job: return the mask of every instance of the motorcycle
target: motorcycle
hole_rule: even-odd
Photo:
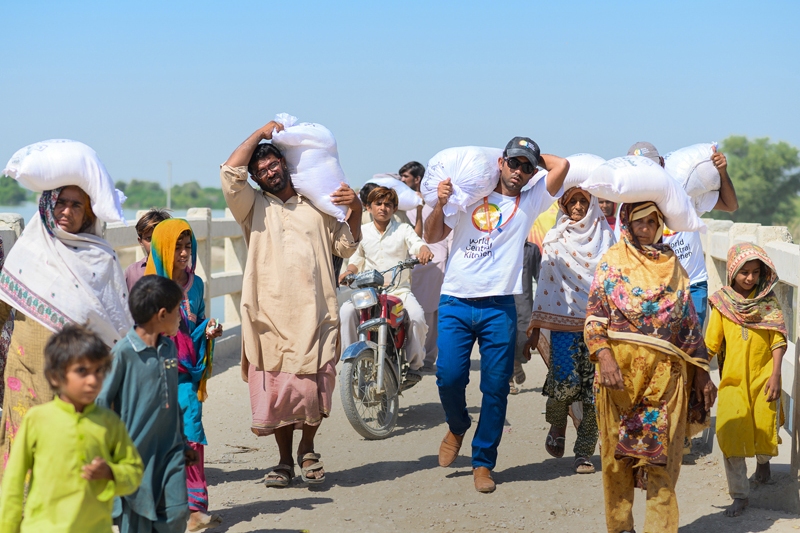
[[[402,270],[411,269],[420,262],[416,259],[408,259],[385,271],[372,270],[344,277],[343,283],[356,289],[350,298],[359,315],[358,341],[345,348],[341,358],[343,365],[340,374],[340,387],[342,403],[348,420],[357,432],[368,440],[386,439],[396,425],[399,413],[399,394],[418,382],[414,380],[404,384],[409,367],[406,357],[405,344],[409,329],[407,313],[400,298],[388,293],[395,288]],[[384,285],[386,273],[392,273],[389,285]]]

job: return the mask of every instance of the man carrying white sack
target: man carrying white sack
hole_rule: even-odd
[[[271,121],[241,144],[221,167],[221,184],[227,204],[243,231],[248,248],[241,298],[242,328],[242,377],[249,385],[252,414],[252,431],[259,436],[274,434],[280,452],[280,464],[270,470],[264,480],[267,487],[287,487],[295,475],[292,445],[294,429],[303,431],[296,455],[303,481],[320,484],[325,478],[324,466],[314,448],[314,437],[322,419],[329,415],[339,352],[337,340],[339,322],[332,255],[346,258],[354,254],[361,236],[361,205],[354,191],[344,184],[330,195],[333,204],[350,207],[350,214],[346,224],[325,213],[296,192],[283,155],[275,146],[262,140],[272,140],[273,132],[284,130],[281,124]],[[252,179],[261,190],[256,190],[248,182],[248,171]]]
[[[412,292],[424,310],[428,331],[425,343],[425,355],[422,373],[434,373],[438,352],[438,313],[440,293],[444,277],[445,267],[449,252],[450,237],[439,242],[427,244],[433,255],[433,260],[426,265],[416,267],[413,271],[411,285]],[[425,173],[425,167],[417,161],[411,161],[400,168],[399,172],[400,180],[415,191],[419,192],[422,179]],[[421,217],[418,210],[410,210],[405,213],[414,226],[421,218],[423,223],[429,217],[434,209],[426,204],[422,208]]]
[[[701,331],[705,322],[707,307],[708,285],[708,275],[699,232],[673,232],[665,227],[663,237],[663,242],[669,245],[686,271],[690,280],[690,289],[691,297],[697,313]],[[695,206],[700,215],[712,210],[717,210],[727,212],[735,212],[738,208],[738,202],[734,188],[727,171],[727,161],[724,154],[715,151],[711,158],[720,175],[720,188],[718,196],[715,200],[715,195],[707,195],[704,200],[706,205]],[[646,142],[636,142],[628,151],[627,155],[633,155],[646,157],[664,167],[666,163],[652,143]],[[619,239],[619,226],[614,232]]]
[[[480,348],[480,388],[483,395],[478,424],[472,442],[472,461],[474,484],[477,492],[491,492],[496,489],[491,473],[495,466],[506,413],[509,385],[513,370],[516,340],[516,311],[514,294],[522,294],[523,244],[537,216],[548,208],[563,193],[562,186],[569,167],[568,160],[551,155],[540,155],[539,147],[528,137],[515,137],[507,145],[498,162],[500,177],[496,188],[486,197],[446,218],[442,209],[454,191],[449,177],[438,184],[438,201],[425,224],[425,237],[428,242],[439,242],[453,232],[453,239],[439,305],[439,350],[437,384],[448,428],[439,450],[439,465],[447,468],[455,461],[471,421],[467,409],[465,391],[469,378],[471,352],[476,339]],[[543,166],[549,173],[526,192],[521,191],[536,173],[537,165]]]

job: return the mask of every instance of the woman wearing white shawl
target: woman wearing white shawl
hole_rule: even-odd
[[[44,345],[49,337],[68,323],[84,324],[98,334],[109,347],[121,338],[133,324],[127,305],[127,289],[122,270],[112,246],[99,236],[100,223],[92,211],[88,195],[80,187],[68,186],[41,193],[38,216],[33,218],[11,250],[0,273],[0,301],[14,309],[13,324],[4,381],[5,394],[0,429],[0,446],[3,452],[3,467],[7,461],[13,439],[24,415],[31,407],[52,400],[54,395],[44,374]]]
[[[574,187],[564,193],[560,201],[557,223],[546,235],[543,241],[542,264],[528,332],[529,337],[528,346],[537,346],[541,329],[550,330],[550,343],[541,343],[550,354],[542,353],[549,362],[549,368],[542,394],[547,395],[546,419],[551,425],[546,442],[546,450],[553,456],[559,458],[563,456],[569,406],[575,401],[583,404],[583,416],[577,429],[574,467],[577,473],[593,473],[595,469],[589,458],[593,455],[598,437],[593,395],[594,367],[583,339],[584,323],[589,292],[595,269],[602,255],[616,240],[599,206],[598,200],[582,189]]]

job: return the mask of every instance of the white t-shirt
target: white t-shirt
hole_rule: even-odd
[[[472,298],[518,294],[522,293],[522,276],[524,243],[535,220],[541,213],[548,209],[557,198],[548,193],[545,179],[541,179],[530,189],[523,192],[517,197],[509,197],[493,192],[487,197],[469,206],[466,210],[445,218],[445,222],[452,230],[453,238],[441,293],[461,298]],[[558,197],[563,193],[563,189],[558,192]]]
[[[669,245],[686,271],[689,277],[691,285],[708,280],[708,275],[706,267],[702,244],[699,232],[682,232],[672,233],[665,229],[663,242]]]

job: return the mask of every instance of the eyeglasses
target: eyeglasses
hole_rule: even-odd
[[[263,169],[259,170],[255,173],[255,177],[259,179],[264,179],[270,172],[274,173],[280,168],[281,162],[280,160],[277,160],[272,163]]]
[[[522,163],[522,162],[515,158],[505,158],[506,163],[510,169],[515,170],[521,167],[521,171],[526,174],[532,174],[535,168],[533,164],[529,162]]]

